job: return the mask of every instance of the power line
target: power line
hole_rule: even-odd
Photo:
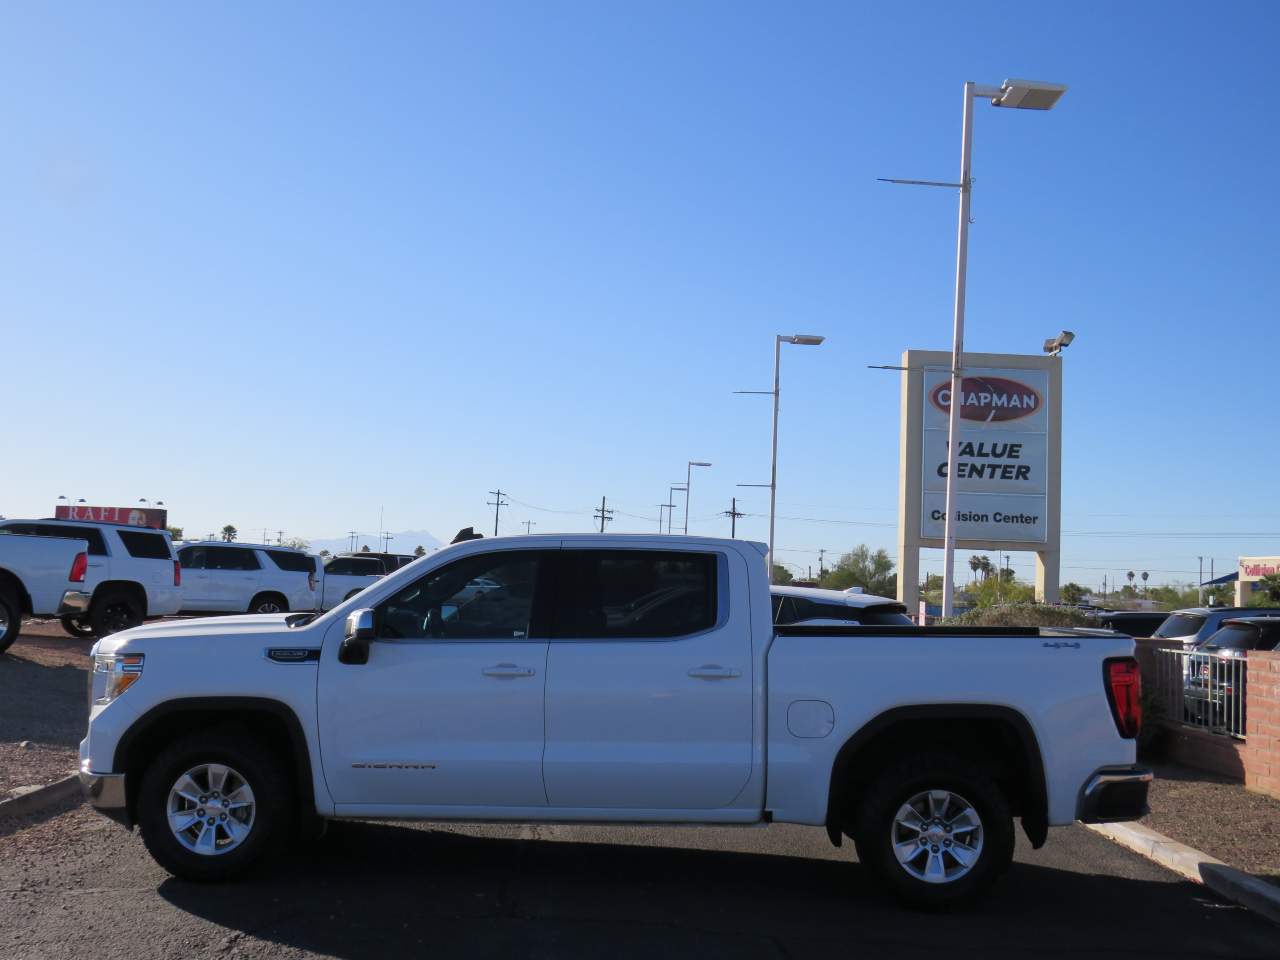
[[[500,508],[509,504],[510,500],[503,500],[504,494],[500,489],[488,492],[495,497],[495,501],[485,503],[495,508],[494,537],[498,537],[499,519]]]
[[[605,524],[612,521],[614,511],[606,506],[607,502],[606,498],[602,496],[601,505],[593,514],[600,521],[600,533],[605,532]]]
[[[745,517],[746,514],[739,512],[736,507],[736,497],[731,498],[731,509],[722,513],[731,519],[731,538],[736,538],[736,520],[741,517]]]

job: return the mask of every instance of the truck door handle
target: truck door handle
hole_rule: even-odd
[[[531,668],[521,667],[511,663],[502,663],[482,669],[482,674],[489,677],[506,678],[532,677],[537,672]]]
[[[705,664],[688,671],[688,676],[695,679],[712,680],[737,678],[742,675],[740,670],[723,667],[717,664]]]

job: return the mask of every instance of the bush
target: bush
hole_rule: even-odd
[[[963,614],[939,621],[941,625],[980,627],[1098,627],[1097,622],[1076,609],[1031,602],[1021,602],[975,608]]]

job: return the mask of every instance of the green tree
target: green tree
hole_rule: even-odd
[[[226,524],[221,531],[221,537],[223,541],[230,542],[234,542],[238,534],[237,528],[231,524]]]
[[[783,585],[790,584],[794,578],[790,571],[785,567],[775,563],[772,568],[773,584]]]
[[[1073,582],[1069,582],[1060,586],[1060,596],[1062,601],[1066,603],[1075,604],[1080,603],[1089,592],[1088,589],[1079,584]]]
[[[310,542],[300,537],[286,538],[280,541],[279,545],[307,552],[310,548]]]
[[[331,554],[328,549],[321,549],[319,552],[319,556],[322,558],[328,558]]]
[[[359,552],[371,552],[370,547],[366,544],[361,547],[361,551]]]
[[[968,561],[968,564],[973,574],[973,578],[976,582],[978,573],[982,570],[982,557],[978,555],[971,555]]]
[[[976,607],[987,607],[999,604],[1016,603],[1026,603],[1034,601],[1035,591],[1032,585],[1021,582],[1011,575],[1006,575],[1002,573],[1002,577],[989,577],[978,584],[972,592]]]
[[[897,578],[894,572],[894,562],[883,548],[873,551],[863,543],[842,556],[837,564],[826,572],[820,580],[820,586],[831,589],[843,590],[856,585],[871,594],[890,597],[897,596]]]
[[[1269,606],[1280,604],[1280,574],[1272,574],[1264,577],[1258,582],[1257,587],[1249,596],[1247,606]]]
[[[414,552],[414,556],[421,557],[425,555],[426,551],[424,546],[420,544],[415,548]]]
[[[183,539],[184,531],[182,527],[170,526],[165,528],[169,533],[173,541],[179,541]]]

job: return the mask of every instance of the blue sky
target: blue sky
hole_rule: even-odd
[[[319,538],[357,529],[430,529],[440,536],[491,522],[487,490],[511,491],[504,530],[586,530],[602,494],[619,510],[614,529],[657,529],[656,508],[692,458],[714,462],[694,479],[690,532],[727,533],[729,497],[741,492],[739,535],[766,538],[767,492],[734,486],[769,479],[769,400],[731,391],[768,388],[775,332],[821,332],[829,342],[785,354],[779,514],[779,536],[779,557],[803,565],[861,542],[894,549],[898,430],[898,377],[865,366],[896,361],[901,349],[948,347],[954,263],[955,194],[879,184],[876,176],[956,178],[962,81],[1024,76],[1069,83],[1064,101],[1048,114],[977,109],[967,348],[1029,353],[1064,326],[1078,333],[1064,360],[1064,578],[1096,584],[1107,570],[1151,569],[1153,582],[1194,579],[1198,554],[1229,567],[1239,553],[1280,554],[1280,514],[1272,495],[1277,455],[1267,423],[1278,343],[1276,47],[1280,8],[1266,3],[1033,6],[1013,17],[951,4],[272,4],[177,10],[170,5],[10,5],[0,19],[0,78],[7,93],[0,167],[0,294],[8,452],[0,513],[47,515],[59,493],[107,504],[165,498],[174,522],[201,533],[227,522]]]

